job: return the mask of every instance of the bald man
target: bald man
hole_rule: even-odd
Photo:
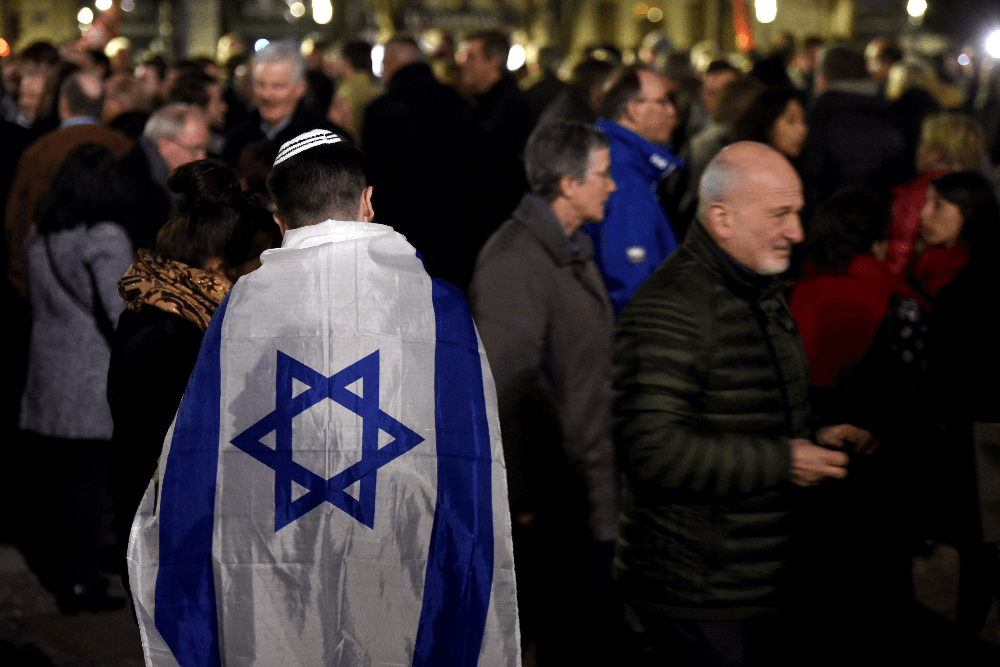
[[[648,664],[747,665],[773,664],[779,658],[767,652],[784,643],[775,638],[780,585],[789,556],[790,510],[796,487],[811,487],[846,475],[847,449],[866,452],[873,442],[869,433],[848,424],[821,429],[809,439],[808,363],[784,297],[780,274],[787,269],[793,245],[804,238],[798,215],[803,204],[802,185],[788,160],[763,144],[742,141],[723,150],[707,167],[701,181],[699,223],[692,226],[681,247],[643,284],[621,314],[615,346],[615,436],[625,480],[614,576],[624,594],[638,664]]]

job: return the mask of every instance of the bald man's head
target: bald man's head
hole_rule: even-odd
[[[699,217],[711,237],[728,254],[758,274],[773,275],[784,272],[789,267],[792,245],[804,239],[798,215],[803,205],[802,184],[796,172],[787,159],[768,146],[754,142],[739,142],[724,149],[707,166],[699,185]]]
[[[424,54],[415,40],[409,37],[400,37],[392,39],[386,45],[383,57],[383,81],[389,81],[398,70],[410,64],[424,61]]]

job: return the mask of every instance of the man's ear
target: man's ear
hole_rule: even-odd
[[[289,227],[286,223],[283,217],[280,213],[273,214],[273,218],[283,237],[287,231],[288,231]]]
[[[559,181],[559,196],[570,198],[571,194],[580,183],[580,181],[576,180],[570,175],[563,175]]]
[[[717,242],[731,238],[735,230],[735,218],[732,209],[726,204],[721,202],[717,202],[708,205],[705,210],[703,218],[703,223],[712,238]]]
[[[371,198],[373,190],[373,186],[368,186],[362,193],[359,202],[358,220],[364,222],[371,222],[374,218],[374,211],[371,202]]]

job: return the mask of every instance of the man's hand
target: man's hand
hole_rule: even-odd
[[[848,424],[841,424],[822,428],[816,433],[816,440],[819,445],[849,450],[859,454],[872,455],[879,445],[879,441],[873,437],[871,433],[858,427]]]
[[[805,487],[816,485],[826,478],[846,478],[849,458],[845,453],[831,450],[820,447],[805,439],[792,439],[790,443],[791,449],[791,460],[790,481],[797,485]]]

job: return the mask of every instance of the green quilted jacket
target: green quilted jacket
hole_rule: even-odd
[[[790,541],[790,438],[808,436],[808,362],[777,278],[760,277],[735,264],[715,244],[700,224],[693,224],[682,246],[645,282],[621,314],[615,344],[615,437],[624,485],[614,568],[615,579],[630,604],[674,619],[733,620],[768,614],[775,610]]]

